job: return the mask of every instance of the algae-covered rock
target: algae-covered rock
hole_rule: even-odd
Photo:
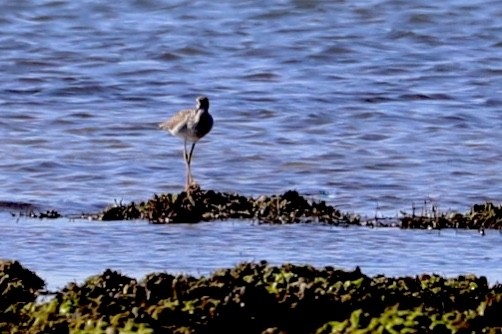
[[[99,218],[103,220],[134,219],[142,218],[154,223],[195,223],[203,221],[209,221],[231,219],[251,219],[261,223],[278,224],[284,224],[306,222],[319,222],[329,224],[359,224],[359,217],[355,215],[343,214],[338,210],[322,201],[310,200],[295,191],[288,191],[281,195],[252,197],[247,197],[237,194],[217,192],[210,190],[206,191],[196,187],[178,194],[168,194],[156,195],[151,199],[137,205],[133,203],[126,205],[119,203],[105,210]]]
[[[473,205],[468,213],[464,214],[456,212],[441,212],[434,204],[430,210],[425,210],[420,214],[416,214],[414,208],[411,215],[404,213],[399,219],[401,223],[401,228],[436,229],[452,228],[469,229],[478,229],[483,235],[485,229],[502,229],[502,205],[497,206],[490,202]]]
[[[285,264],[275,267],[263,261],[258,263],[243,263],[231,268],[217,270],[207,277],[153,273],[138,281],[111,270],[89,278],[81,284],[70,283],[49,300],[12,309],[11,317],[3,319],[0,329],[13,333],[266,333],[367,333],[378,332],[393,333],[420,332],[495,333],[502,328],[502,285],[489,286],[485,278],[469,275],[450,278],[427,274],[411,277],[366,276],[357,268],[352,271],[339,270],[332,267],[317,268],[312,266]]]
[[[0,332],[9,332],[12,327],[12,325],[22,321],[22,315],[21,311],[24,306],[31,302],[35,301],[41,290],[45,287],[45,282],[33,272],[21,266],[18,261],[4,260],[0,260]]]
[[[502,229],[502,205],[496,205],[490,202],[485,202],[487,203],[473,205],[470,211],[466,216],[468,220],[474,228],[493,228]]]
[[[269,195],[261,195],[254,197],[232,193],[201,189],[197,184],[177,194],[168,193],[159,195],[155,194],[152,198],[138,202],[123,203],[117,201],[100,212],[69,216],[65,216],[54,210],[41,211],[33,206],[21,203],[21,207],[31,208],[27,213],[20,213],[20,216],[51,219],[63,217],[109,221],[114,220],[135,220],[144,219],[155,224],[185,223],[192,224],[206,221],[231,220],[247,220],[261,224],[277,224],[316,223],[346,226],[355,225],[371,227],[399,227],[405,229],[477,229],[482,236],[488,228],[502,230],[502,204],[497,205],[491,202],[473,205],[467,213],[440,210],[438,205],[426,200],[420,213],[413,204],[411,214],[401,210],[399,215],[392,217],[361,218],[362,216],[356,213],[345,213],[322,200],[318,200],[301,194],[295,190],[289,190],[281,194]],[[7,201],[3,206],[10,207],[18,207]]]
[[[322,223],[322,224],[341,225],[390,226],[382,223],[383,218],[363,221],[359,215],[355,214],[344,213],[324,201],[312,199],[302,195],[293,189],[279,195],[248,197],[232,193],[217,192],[212,190],[203,190],[199,187],[194,187],[177,194],[167,194],[155,195],[151,199],[137,204],[133,202],[129,204],[118,203],[106,209],[100,214],[91,216],[103,220],[117,220],[146,219],[153,223],[163,224],[168,223],[196,223],[204,221],[210,221],[232,219],[245,219],[255,221],[261,224]],[[411,215],[404,212],[396,219],[387,218],[391,221],[399,220],[399,224],[394,225],[405,229],[410,228],[417,229],[443,229],[447,228],[478,229],[483,236],[486,229],[502,229],[502,206],[489,203],[474,205],[468,213],[464,214],[456,212],[441,212],[435,204],[417,214],[414,207]]]
[[[10,306],[16,303],[27,303],[35,300],[41,289],[45,287],[45,282],[33,272],[21,266],[21,265],[18,261],[4,260],[0,260],[0,310],[3,311],[7,310]]]

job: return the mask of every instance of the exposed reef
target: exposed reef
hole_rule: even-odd
[[[256,198],[229,193],[216,192],[212,190],[203,190],[196,188],[176,194],[170,194],[156,195],[146,202],[125,204],[120,203],[106,209],[98,218],[104,220],[148,219],[151,223],[196,223],[202,221],[207,221],[229,219],[251,219],[261,223],[276,224],[317,222],[329,224],[359,224],[359,219],[358,215],[344,214],[334,207],[329,205],[324,201],[315,201],[302,196],[296,191],[288,191],[280,195],[266,196],[262,195]]]
[[[410,214],[403,211],[394,217],[364,217],[356,213],[343,212],[325,201],[316,199],[311,196],[305,196],[294,190],[290,190],[278,195],[246,196],[234,193],[220,192],[195,187],[177,194],[171,193],[156,195],[146,201],[125,203],[117,202],[98,213],[89,213],[78,215],[66,216],[55,210],[41,210],[25,203],[18,204],[7,202],[0,206],[0,211],[9,211],[13,216],[17,215],[14,211],[24,209],[18,214],[22,217],[49,219],[65,217],[73,219],[88,219],[108,221],[113,220],[132,220],[143,219],[155,224],[188,223],[231,219],[236,220],[249,220],[262,224],[316,223],[345,226],[355,225],[371,227],[398,227],[406,229],[476,229],[483,235],[486,229],[497,229],[502,231],[502,205],[489,202],[473,205],[467,213],[439,210],[438,206],[425,203],[420,212],[413,206]]]
[[[273,224],[308,223],[319,223],[335,225],[361,225],[374,227],[383,226],[398,226],[402,228],[429,229],[455,228],[484,230],[485,229],[502,229],[502,207],[489,202],[474,205],[468,213],[442,212],[435,206],[418,214],[414,208],[411,214],[403,212],[398,217],[384,218],[362,219],[360,215],[351,213],[344,213],[324,201],[320,201],[303,196],[296,191],[291,190],[279,195],[267,196],[263,195],[255,198],[229,193],[224,193],[196,188],[189,191],[184,191],[178,194],[168,194],[156,195],[151,199],[138,204],[134,202],[128,204],[118,203],[109,207],[99,214],[91,217],[103,220],[117,220],[146,219],[153,223],[195,223],[203,221],[208,221],[230,219],[250,219],[260,223]],[[385,221],[392,221],[391,225]]]
[[[465,214],[454,212],[441,212],[437,206],[432,206],[430,210],[426,210],[417,215],[415,211],[410,215],[404,213],[399,219],[401,228],[417,228],[438,229],[449,228],[472,229],[476,229],[483,233],[485,229],[502,229],[502,205],[497,206],[489,201],[483,204],[476,204],[471,207],[470,211]]]
[[[19,333],[351,333],[415,333],[499,333],[502,328],[502,285],[489,286],[485,277],[478,277],[470,275],[453,278],[424,274],[414,277],[367,276],[357,268],[353,271],[344,271],[329,267],[319,268],[286,264],[274,267],[266,262],[240,264],[232,268],[218,270],[206,278],[164,273],[151,273],[139,281],[108,269],[100,275],[90,277],[82,284],[71,283],[44,301],[35,301],[43,286],[42,280],[17,262],[3,261],[0,265],[0,332]]]

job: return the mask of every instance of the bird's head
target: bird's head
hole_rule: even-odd
[[[203,109],[208,110],[209,108],[209,99],[205,96],[200,96],[196,98],[197,105],[197,109]]]

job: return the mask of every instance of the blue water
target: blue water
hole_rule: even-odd
[[[279,193],[292,188],[316,196],[345,211],[392,216],[426,200],[445,210],[467,211],[472,204],[488,200],[500,203],[502,178],[502,2],[486,0],[411,1],[387,0],[359,1],[190,1],[130,0],[117,3],[88,0],[76,1],[25,0],[0,3],[0,201],[31,203],[43,209],[54,208],[65,214],[99,210],[116,200],[139,201],[161,192],[177,192],[183,188],[184,170],[181,141],[157,129],[157,125],[178,110],[192,106],[197,95],[204,94],[210,98],[215,127],[195,148],[193,174],[202,187],[251,195]],[[84,238],[89,253],[101,238],[111,238],[108,244],[125,243],[129,232],[139,244],[150,245],[142,229],[154,234],[169,229],[203,229],[207,237],[219,238],[223,232],[211,225],[196,227],[163,227],[124,223],[105,225],[83,222],[73,225],[66,221],[18,223],[7,213],[0,220],[0,232],[21,225],[23,232],[2,240],[1,257],[32,258],[15,245],[26,243],[23,234],[43,230],[48,240],[69,242],[55,234],[68,228],[85,229],[90,234]],[[255,237],[241,233],[242,224],[231,225],[236,249],[254,242],[252,257],[280,259],[259,246],[267,236],[278,242],[289,242],[289,229],[298,229],[291,242],[300,242],[302,235],[316,233],[322,239],[332,235],[331,229],[318,227],[279,227],[272,238],[267,227],[253,226]],[[434,254],[437,248],[428,232],[394,232],[382,238],[388,247],[401,249],[412,237],[419,240],[413,264],[424,249]],[[345,264],[370,269],[379,263],[374,253],[382,252],[388,273],[415,272],[406,259],[398,256],[391,262],[379,246],[373,251],[363,250],[367,260],[356,258]],[[83,267],[75,267],[64,258],[73,242],[56,258],[40,259],[37,269],[67,278],[64,268],[73,268],[69,276],[83,268],[95,269],[93,256],[80,258]],[[194,235],[194,251],[216,257],[203,267],[174,249],[175,256],[189,267],[174,269],[204,271],[233,261],[219,262],[220,254]],[[306,244],[291,260],[325,263],[316,244]],[[155,254],[132,256],[116,254],[105,263],[124,260],[146,269],[156,267],[142,262],[155,261]],[[335,232],[374,242],[382,232],[349,230]],[[492,272],[493,263],[475,258],[466,267],[481,273]],[[489,242],[475,234],[476,247],[467,251],[483,254]],[[45,246],[31,239],[25,252],[45,253]],[[463,250],[464,234],[443,237]],[[463,272],[464,266],[452,260],[444,273]],[[500,253],[500,237],[496,233],[491,240],[494,253]],[[424,266],[417,270],[439,270],[439,266]],[[126,236],[110,233],[121,229]]]
[[[265,259],[271,263],[279,265],[286,262],[319,266],[331,265],[351,271],[358,265],[366,275],[383,274],[397,276],[417,275],[423,273],[435,273],[449,277],[472,273],[486,276],[491,284],[502,281],[502,257],[501,246],[502,234],[491,229],[482,237],[475,231],[458,230],[426,231],[389,228],[372,229],[361,227],[346,228],[318,225],[288,225],[284,226],[254,225],[248,222],[217,222],[192,225],[150,225],[143,222],[98,222],[61,220],[56,222],[50,221],[21,219],[17,223],[3,224],[0,251],[2,258],[7,254],[38,274],[47,281],[49,289],[60,288],[72,281],[81,282],[89,276],[101,273],[108,267],[138,279],[151,272],[185,273],[198,276],[208,275],[216,269],[231,267],[243,261],[257,261]]]

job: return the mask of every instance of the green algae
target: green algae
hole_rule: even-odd
[[[39,279],[23,280],[29,298],[22,294],[1,294],[2,308],[10,310],[10,316],[0,318],[0,331],[14,333],[272,333],[420,333],[424,332],[493,333],[502,330],[502,285],[489,286],[485,278],[472,275],[449,278],[427,274],[411,277],[366,276],[357,268],[353,271],[343,271],[331,267],[317,268],[307,265],[300,266],[289,264],[273,266],[264,261],[257,263],[243,263],[231,268],[217,270],[206,278],[153,272],[139,281],[111,270],[91,277],[81,284],[70,283],[55,294],[52,299],[37,303],[34,298],[42,285]],[[18,278],[5,274],[5,270],[0,272],[3,282],[19,282]]]

